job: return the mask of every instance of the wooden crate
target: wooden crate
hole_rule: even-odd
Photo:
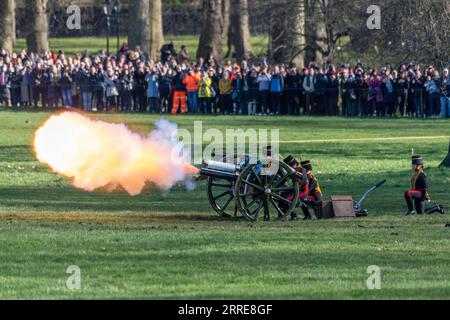
[[[324,201],[323,204],[322,219],[329,219],[334,218],[334,215],[332,203],[331,201]]]
[[[356,217],[356,216],[353,205],[353,200],[352,196],[332,196],[331,198],[334,216],[334,217],[339,218],[352,218]]]

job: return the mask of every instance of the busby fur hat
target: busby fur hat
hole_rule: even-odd
[[[292,166],[300,164],[292,155],[290,155],[283,160],[287,165],[288,165],[292,167]]]
[[[412,165],[423,165],[424,163],[423,164],[423,159],[421,155],[413,155],[412,158]]]
[[[313,167],[312,169],[312,164],[310,160],[306,160],[301,162],[301,166],[306,170],[308,171],[312,171]]]

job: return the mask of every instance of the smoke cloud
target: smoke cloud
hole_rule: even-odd
[[[115,124],[89,118],[76,112],[66,112],[52,116],[35,132],[34,146],[37,159],[41,162],[48,165],[55,172],[72,179],[74,187],[89,191],[100,189],[105,189],[110,192],[122,188],[132,196],[140,194],[148,184],[153,184],[163,190],[168,190],[177,183],[183,181],[188,182],[191,175],[195,174],[199,171],[194,167],[184,163],[182,157],[176,158],[174,150],[180,150],[180,142],[173,138],[177,130],[177,125],[166,120],[162,119],[156,122],[156,129],[144,137],[129,130],[125,124]]]

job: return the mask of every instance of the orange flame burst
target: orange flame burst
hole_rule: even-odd
[[[131,131],[123,124],[114,124],[96,120],[92,120],[85,116],[74,112],[66,112],[52,116],[35,133],[34,145],[36,156],[39,161],[48,165],[54,172],[73,179],[73,186],[88,191],[92,191],[102,188],[112,191],[120,187],[124,189],[131,195],[139,195],[149,182],[164,190],[168,190],[178,182],[189,181],[189,176],[198,173],[197,168],[184,163],[181,158],[174,158],[174,150],[179,146],[179,142],[173,139],[173,134],[177,129],[176,125],[166,120],[161,119],[156,124],[156,129],[145,138]]]

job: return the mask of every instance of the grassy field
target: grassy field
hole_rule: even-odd
[[[450,121],[393,120],[326,118],[202,117],[204,128],[280,128],[281,152],[312,159],[327,199],[332,195],[352,195],[356,198],[371,185],[386,177],[388,183],[370,196],[365,204],[370,213],[369,217],[351,220],[254,223],[243,221],[221,220],[208,205],[204,183],[199,183],[192,193],[179,186],[166,195],[152,189],[137,197],[130,197],[122,193],[88,193],[73,188],[68,180],[52,173],[35,159],[31,146],[34,131],[48,117],[50,113],[0,111],[0,298],[82,298],[178,298],[339,299],[449,299],[450,292],[450,229],[443,227],[450,219],[440,215],[404,217],[405,206],[402,196],[409,183],[411,147],[424,156],[432,190],[433,203],[441,203],[449,207],[450,170],[436,168],[447,152],[450,133]],[[150,131],[157,117],[146,115],[117,115],[97,115],[106,121],[125,122],[132,128],[142,132]],[[81,291],[72,291],[66,288],[68,265],[78,265],[81,269]],[[367,268],[371,265],[380,266],[382,274],[381,290],[367,290]],[[192,128],[195,117],[168,117],[182,128]]]
[[[106,50],[106,38],[90,37],[85,37],[83,38],[53,38],[49,39],[49,45],[51,49],[57,51],[62,50],[69,56],[77,53],[81,53],[87,50],[91,53],[95,53],[102,49]],[[175,47],[179,52],[181,45],[186,45],[188,48],[192,59],[194,59],[198,47],[199,37],[197,36],[174,36],[166,35],[164,40],[168,41],[173,40]],[[268,36],[251,36],[251,42],[254,54],[258,55],[264,55],[268,48],[269,38]],[[26,48],[26,44],[25,39],[18,39],[16,47],[16,51]],[[116,51],[116,38],[111,38],[111,51]],[[127,42],[127,38],[125,36],[119,40],[121,44]],[[227,52],[226,42],[225,41],[223,51],[225,55]]]
[[[106,50],[106,39],[103,37],[74,37],[70,38],[53,38],[49,39],[50,49],[56,51],[63,50],[69,57],[77,53],[81,53],[87,50],[91,53],[95,53],[102,49]],[[381,60],[379,55],[371,53],[355,53],[350,47],[346,46],[349,39],[344,38],[337,44],[343,48],[334,54],[333,60],[336,65],[342,65],[348,63],[355,63],[359,60],[368,65],[379,66],[386,63],[386,59]],[[199,40],[199,36],[193,35],[165,35],[165,42],[173,41],[178,52],[183,44],[187,46],[190,54],[191,60],[195,60]],[[258,62],[258,57],[267,57],[270,39],[268,35],[252,35],[250,39],[253,54],[256,58],[254,62]],[[26,48],[26,40],[22,38],[17,40],[16,51]],[[110,44],[112,53],[116,50],[116,38],[113,37]],[[223,50],[224,57],[228,51],[226,41],[224,41]],[[120,37],[120,44],[127,42],[127,37]],[[398,57],[389,57],[388,61],[396,62]]]
[[[50,49],[56,51],[63,50],[69,57],[77,53],[81,53],[87,50],[91,53],[95,53],[102,49],[106,50],[106,39],[103,37],[74,37],[70,38],[53,38],[49,39]],[[337,65],[349,63],[355,63],[359,60],[368,65],[378,66],[386,63],[385,59],[381,60],[379,55],[371,53],[360,54],[355,52],[346,46],[349,39],[345,38],[339,41],[339,45],[343,49],[335,53],[333,62]],[[193,35],[165,35],[165,42],[173,40],[175,47],[179,52],[181,45],[187,45],[191,59],[195,59],[199,40],[199,36]],[[255,57],[267,57],[270,39],[268,35],[252,35],[250,39],[253,53]],[[16,51],[26,48],[26,40],[22,38],[17,40]],[[116,38],[113,37],[110,44],[112,53],[116,50]],[[226,41],[224,41],[223,50],[224,57],[228,51]],[[120,37],[120,44],[127,42],[127,37]],[[391,61],[397,61],[396,58]]]

